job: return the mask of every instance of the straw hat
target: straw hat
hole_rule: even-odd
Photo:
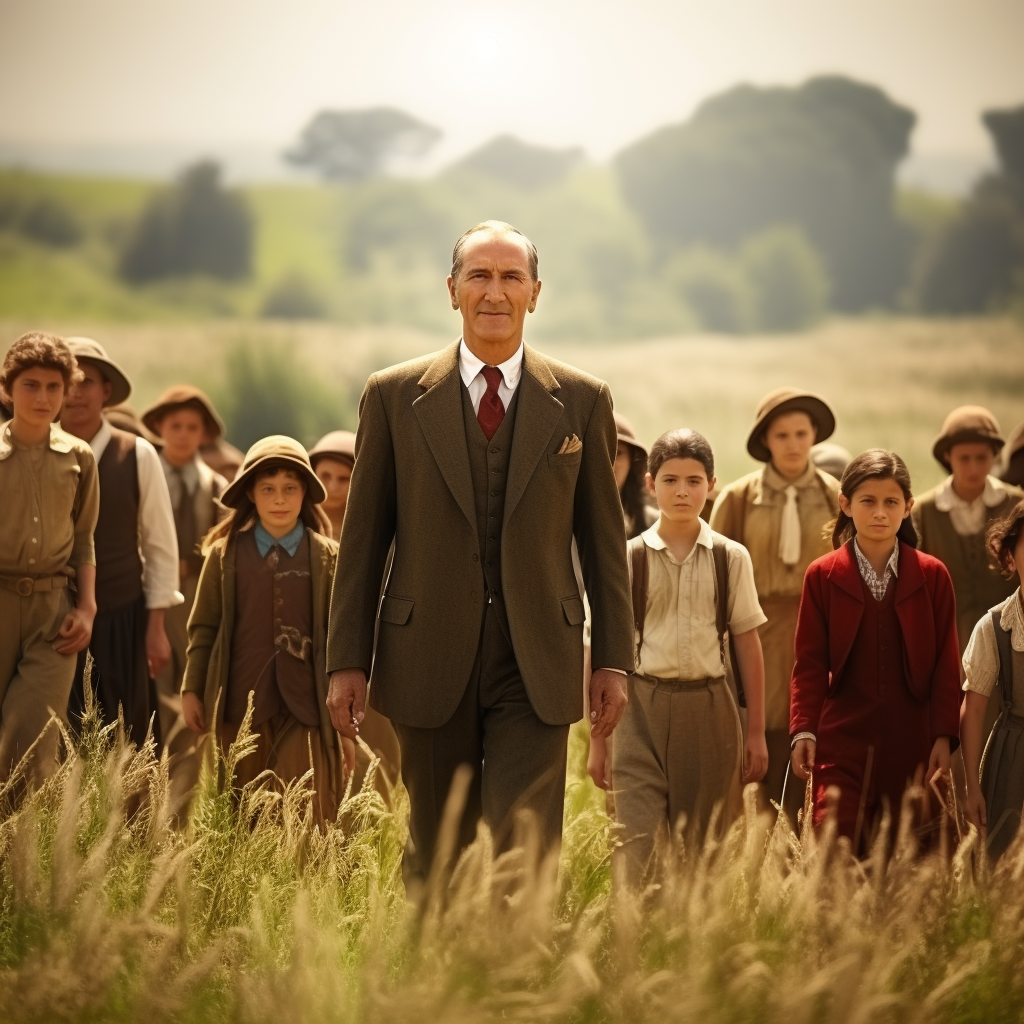
[[[954,445],[962,443],[986,443],[991,445],[997,456],[1005,444],[997,421],[988,409],[978,406],[961,406],[949,413],[943,424],[942,431],[933,444],[933,455],[944,468],[949,469],[947,458],[950,450]]]
[[[142,421],[148,429],[155,434],[159,434],[158,428],[161,420],[169,413],[184,407],[193,408],[201,413],[205,423],[208,441],[212,442],[224,434],[224,425],[207,395],[199,388],[186,384],[169,387],[142,415]]]
[[[628,420],[618,412],[614,412],[614,417],[617,435],[617,441],[625,443],[629,445],[634,449],[637,457],[642,456],[645,460],[648,455],[648,451],[637,439],[634,428]]]
[[[309,451],[310,464],[315,468],[319,459],[323,457],[333,458],[353,466],[355,459],[355,434],[345,430],[334,430],[323,436]]]
[[[319,504],[325,500],[326,492],[323,485],[314,472],[305,449],[295,439],[282,435],[272,435],[258,441],[246,453],[238,474],[223,494],[221,501],[226,506],[235,507],[245,492],[257,471],[272,462],[286,464],[302,473],[307,487],[307,492],[314,503]]]
[[[126,401],[131,394],[132,386],[128,378],[118,365],[111,360],[102,346],[94,340],[84,337],[70,337],[65,339],[77,361],[86,361],[96,364],[111,386],[111,394],[104,406],[118,405]]]
[[[835,418],[831,409],[820,396],[791,387],[784,387],[772,391],[761,400],[755,414],[755,423],[747,440],[747,451],[756,460],[767,463],[771,461],[771,454],[765,443],[764,434],[771,421],[779,415],[795,412],[805,412],[817,428],[816,442],[822,442],[831,436],[835,429]]]

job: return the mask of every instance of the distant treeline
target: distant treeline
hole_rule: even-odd
[[[464,228],[486,217],[511,220],[538,243],[545,289],[536,333],[580,337],[619,337],[706,330],[734,333],[801,330],[832,310],[848,314],[887,310],[961,314],[1024,308],[1024,108],[983,114],[1001,164],[961,205],[898,192],[895,171],[908,152],[916,115],[873,86],[838,77],[819,77],[796,88],[738,87],[707,100],[687,122],[662,128],[624,149],[606,166],[590,166],[579,149],[551,150],[501,136],[431,179],[396,178],[395,165],[421,157],[441,133],[396,110],[323,111],[313,119],[287,157],[320,173],[332,193],[329,254],[313,274],[300,258],[261,282],[254,312],[271,317],[406,323],[427,328],[450,327],[438,291],[453,241]],[[186,170],[174,185],[154,191],[130,221],[108,235],[111,270],[132,290],[190,277],[240,284],[252,280],[259,214],[245,192],[223,187],[216,164],[202,163]],[[73,210],[54,199],[29,199],[0,191],[0,231],[19,233],[36,245],[72,248],[85,244]]]

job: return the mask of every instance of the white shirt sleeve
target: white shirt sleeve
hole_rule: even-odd
[[[991,614],[986,612],[975,626],[963,657],[963,666],[966,678],[962,690],[974,692],[987,697],[991,695],[996,686],[999,674],[999,656],[992,621]]]
[[[142,437],[136,441],[137,466],[139,489],[139,543],[143,566],[143,586],[147,609],[163,609],[183,603],[184,597],[179,591],[179,559],[173,511],[167,482],[158,454],[153,446]]]

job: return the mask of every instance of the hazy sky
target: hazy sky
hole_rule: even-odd
[[[444,154],[455,154],[504,131],[548,145],[581,145],[600,159],[658,125],[684,119],[703,97],[737,82],[794,83],[820,72],[840,72],[877,83],[920,114],[913,145],[918,152],[986,154],[989,146],[977,115],[984,107],[1024,104],[1024,0],[510,0],[504,3],[404,0],[0,0],[0,139],[34,143],[289,143],[317,108],[393,104],[445,130]]]

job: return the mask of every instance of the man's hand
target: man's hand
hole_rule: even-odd
[[[171,647],[164,628],[165,609],[149,609],[145,643],[148,671],[151,678],[155,678],[169,662],[171,655]]]
[[[627,704],[626,675],[605,669],[599,669],[592,673],[589,690],[589,697],[591,736],[595,738],[607,738],[619,721]]]
[[[815,765],[816,749],[816,741],[805,738],[797,741],[791,753],[791,764],[793,771],[797,778],[806,781]]]
[[[202,733],[205,729],[205,711],[203,701],[197,693],[190,691],[185,691],[181,697],[183,718],[189,729],[196,733]]]
[[[591,737],[587,766],[588,773],[595,785],[606,792],[611,787],[610,772],[610,759],[608,755],[608,740],[600,737]]]
[[[755,733],[751,732],[748,736],[745,746],[742,776],[743,784],[759,781],[764,778],[768,765],[768,754],[764,732]]]
[[[354,741],[358,734],[358,728],[364,719],[367,682],[365,672],[360,669],[346,669],[331,673],[328,694],[326,701],[333,726],[342,736]]]
[[[67,655],[76,654],[86,648],[90,642],[93,624],[96,612],[95,608],[90,609],[79,606],[71,609],[64,619],[58,633],[59,640],[54,642],[53,647],[58,653]]]

